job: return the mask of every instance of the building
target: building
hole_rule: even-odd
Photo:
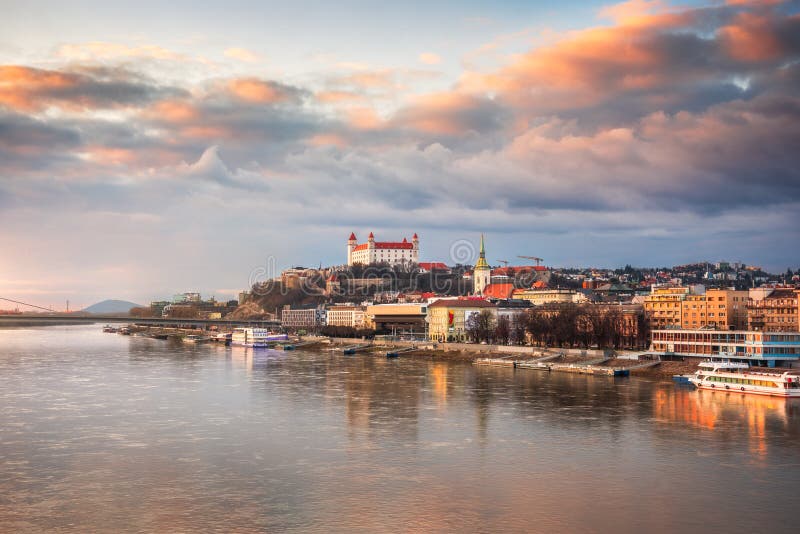
[[[172,302],[174,304],[200,303],[201,297],[200,293],[196,292],[187,292],[173,295]]]
[[[365,312],[365,324],[368,328],[372,328],[379,332],[391,332],[395,334],[424,334],[427,325],[426,320],[428,309],[427,303],[406,303],[404,304],[376,304],[367,306]]]
[[[747,304],[747,329],[757,331],[782,332],[798,332],[800,327],[800,317],[798,317],[798,298],[800,290],[793,288],[759,288],[750,291],[750,298]]]
[[[668,327],[677,328],[681,327],[682,310],[681,305],[683,300],[689,293],[690,289],[687,287],[664,287],[652,286],[651,290],[651,294],[645,297],[643,305],[645,314],[648,318],[653,329],[668,328]]]
[[[681,304],[681,328],[688,329],[693,329],[705,327],[710,327],[718,329],[743,330],[747,328],[747,312],[748,292],[729,289],[709,289],[703,294],[687,294]]]
[[[365,312],[363,308],[359,306],[345,305],[339,305],[337,306],[328,306],[326,314],[326,324],[329,326],[342,326],[355,328],[359,329],[364,327]]]
[[[419,257],[419,240],[417,234],[413,235],[411,243],[405,238],[400,242],[381,242],[375,241],[374,234],[370,232],[367,243],[358,244],[355,234],[351,233],[347,246],[348,265],[361,264],[365,265],[382,264],[396,265],[417,264]]]
[[[313,307],[294,309],[287,305],[282,309],[281,318],[281,324],[284,328],[297,329],[314,330],[319,326],[324,323],[325,315],[323,310]]]
[[[568,289],[539,289],[531,288],[529,289],[517,289],[513,291],[512,296],[513,299],[525,300],[529,302],[534,306],[556,303],[581,303],[587,300],[584,294]]]
[[[711,328],[744,330],[747,326],[747,309],[748,295],[747,291],[730,289],[711,289],[683,287],[652,287],[651,294],[644,297],[644,310],[654,329],[667,328],[675,328],[694,329],[707,327]]]
[[[439,299],[428,306],[428,336],[430,340],[441,342],[462,342],[468,339],[466,327],[471,316],[487,309],[496,316],[496,306],[488,301],[480,299]]]
[[[748,362],[752,365],[772,367],[779,366],[791,366],[800,359],[800,332],[765,332],[728,330],[693,329],[689,330],[677,329],[652,330],[651,350],[665,356],[714,357]]]
[[[486,261],[485,256],[484,238],[481,234],[479,256],[474,268],[472,276],[473,284],[473,293],[476,295],[482,296],[486,287],[491,284],[491,269]]]

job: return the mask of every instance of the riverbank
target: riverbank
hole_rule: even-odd
[[[470,344],[436,344],[428,342],[396,342],[380,340],[363,352],[372,354],[389,351],[393,348],[402,348],[416,345],[422,347],[416,350],[402,353],[400,357],[420,360],[471,363],[484,358],[494,358],[511,361],[534,361],[545,358],[552,364],[566,364],[585,365],[595,363],[602,359],[608,358],[598,366],[613,368],[632,368],[652,360],[632,358],[638,353],[624,352],[615,355],[613,351],[574,349],[564,349],[524,346],[518,347]],[[671,381],[673,374],[691,374],[696,371],[701,359],[684,361],[663,361],[654,366],[630,369],[631,375],[662,381]],[[360,339],[335,338],[330,340],[330,346],[339,348],[366,342]]]

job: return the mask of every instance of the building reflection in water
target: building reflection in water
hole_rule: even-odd
[[[663,387],[654,390],[653,407],[654,415],[657,419],[688,424],[694,427],[713,432],[723,439],[728,439],[733,431],[739,434],[746,432],[749,452],[753,457],[760,458],[766,457],[770,432],[789,432],[794,425],[789,425],[792,420],[797,419],[798,405],[796,401],[773,397],[693,390],[684,387],[676,388]]]

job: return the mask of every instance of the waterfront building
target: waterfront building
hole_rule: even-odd
[[[659,287],[654,285],[651,289],[651,294],[646,296],[643,304],[645,313],[654,329],[671,327],[678,328],[681,326],[681,304],[683,300],[690,291],[689,287]]]
[[[376,304],[367,306],[365,312],[365,325],[380,332],[392,332],[396,334],[423,334],[427,328],[426,319],[428,311],[428,303],[385,304]]]
[[[201,296],[199,292],[186,292],[182,293],[173,295],[172,302],[173,304],[177,304],[198,303],[201,301]]]
[[[345,305],[336,305],[334,306],[329,306],[326,311],[326,324],[329,326],[342,326],[363,329],[365,316],[365,311],[361,306]]]
[[[400,242],[380,242],[375,240],[374,235],[371,231],[367,242],[359,244],[354,233],[349,236],[347,248],[348,265],[362,264],[366,265],[381,264],[398,265],[417,264],[419,259],[419,240],[417,234],[413,235],[411,243],[405,238]]]
[[[428,306],[428,336],[430,340],[441,342],[466,342],[468,338],[466,327],[471,316],[487,309],[496,316],[497,310],[495,305],[485,300],[469,298],[471,299],[439,299]]]
[[[654,328],[681,328],[688,329],[708,327],[723,329],[745,329],[747,325],[747,312],[746,307],[748,299],[747,291],[730,289],[711,289],[705,290],[702,286],[694,288],[686,287],[662,287],[652,286],[651,293],[644,298],[644,310]]]
[[[296,308],[294,309],[287,305],[282,309],[281,318],[281,324],[284,328],[313,330],[324,323],[325,315],[324,310],[321,310],[316,307]]]
[[[473,286],[473,293],[476,295],[482,296],[486,287],[491,284],[491,269],[486,260],[485,255],[484,238],[481,234],[479,254],[479,257],[474,267],[472,276]]]
[[[685,329],[708,327],[723,329],[743,330],[747,328],[747,308],[748,294],[747,290],[719,289],[707,289],[705,294],[687,294],[681,304],[681,327]]]
[[[750,297],[747,304],[747,326],[749,330],[787,332],[797,332],[800,328],[800,322],[798,300],[800,289],[790,288],[758,288],[750,291]]]
[[[744,361],[756,366],[796,366],[800,356],[800,332],[769,332],[736,330],[684,329],[660,329],[652,331],[651,350],[664,356],[681,356],[729,359],[735,361]]]

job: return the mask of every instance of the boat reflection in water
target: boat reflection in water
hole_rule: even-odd
[[[692,390],[681,388],[664,387],[655,390],[653,404],[654,415],[658,420],[688,424],[694,427],[716,432],[725,439],[735,432],[738,436],[747,435],[750,453],[756,456],[766,456],[768,441],[768,429],[774,432],[790,432],[797,427],[800,416],[800,401],[793,399],[698,390]]]

